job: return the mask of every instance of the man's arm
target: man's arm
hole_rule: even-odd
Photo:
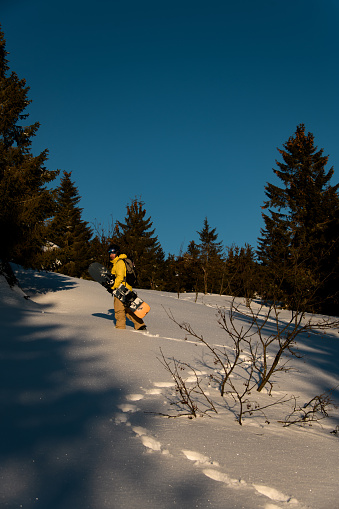
[[[116,275],[114,284],[112,288],[114,290],[116,289],[123,283],[126,276],[126,269],[125,262],[122,260],[118,260],[115,266],[115,269]]]

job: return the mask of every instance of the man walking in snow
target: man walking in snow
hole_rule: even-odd
[[[110,244],[108,251],[112,267],[111,272],[114,279],[114,285],[111,287],[112,291],[118,288],[122,283],[127,289],[132,291],[132,287],[126,282],[126,266],[124,260],[128,255],[120,253],[120,247],[115,244]],[[114,307],[116,323],[115,327],[118,329],[126,329],[126,317],[132,321],[136,330],[146,330],[146,326],[143,321],[143,320],[134,315],[134,313],[127,307],[118,298],[114,296]]]

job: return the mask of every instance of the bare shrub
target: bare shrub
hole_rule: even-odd
[[[285,419],[279,422],[283,423],[285,427],[294,424],[299,424],[303,425],[307,423],[310,425],[315,422],[319,422],[329,416],[329,411],[334,408],[337,408],[331,397],[331,392],[335,389],[332,389],[314,397],[302,406],[298,405],[295,397],[295,400],[293,410]]]
[[[328,417],[327,410],[331,405],[325,393],[312,399],[301,408],[297,405],[295,396],[284,396],[269,403],[260,403],[253,397],[253,393],[260,393],[265,386],[269,386],[266,395],[271,396],[275,373],[289,370],[288,363],[291,357],[299,357],[296,339],[302,334],[321,331],[338,326],[339,320],[325,317],[321,318],[293,311],[287,321],[280,318],[281,310],[275,302],[268,306],[260,305],[256,311],[246,301],[246,309],[233,299],[228,310],[218,308],[218,322],[231,342],[231,346],[218,347],[213,346],[194,330],[188,322],[178,323],[170,311],[166,312],[169,317],[186,335],[185,339],[192,337],[206,347],[211,356],[209,383],[216,383],[228,409],[234,413],[238,422],[242,424],[245,415],[252,415],[257,412],[265,416],[267,422],[269,422],[265,414],[267,408],[294,400],[293,410],[283,422],[286,425]],[[197,373],[192,366],[172,359],[173,367],[162,355],[162,362],[173,378],[176,384],[176,390],[180,397],[180,403],[188,408],[190,415],[195,416],[206,412],[198,412],[195,395],[203,395],[208,400],[209,408],[215,411],[215,406],[202,389],[200,379],[196,374],[196,385],[192,388],[188,388],[186,381],[182,376],[183,367],[189,367],[192,372]]]
[[[187,335],[185,339],[189,336],[204,344],[211,354],[214,368],[209,376],[209,380],[216,383],[228,409],[234,413],[239,424],[243,424],[243,417],[247,414],[251,415],[255,412],[259,412],[265,415],[264,410],[271,406],[283,403],[289,400],[281,398],[269,404],[262,405],[253,399],[252,392],[257,388],[258,382],[256,363],[257,363],[257,349],[252,345],[250,328],[244,327],[238,332],[235,326],[235,318],[233,314],[229,315],[230,323],[228,323],[224,314],[219,311],[219,323],[229,334],[233,342],[233,348],[227,349],[226,346],[222,349],[210,345],[203,336],[196,333],[188,323],[178,323],[170,312],[168,315]],[[175,380],[178,392],[183,396],[181,403],[187,404],[192,414],[196,416],[195,408],[196,404],[193,398],[193,391],[188,390],[185,381],[175,368],[170,370],[167,362],[165,366]],[[180,363],[181,366],[188,366],[193,371],[192,367],[185,363]],[[177,360],[174,368],[178,366]],[[242,347],[246,347],[246,351]]]
[[[172,404],[188,409],[188,413],[180,414],[181,415],[187,415],[191,418],[206,414],[210,411],[217,413],[214,403],[211,400],[206,393],[201,384],[201,379],[195,369],[187,363],[180,362],[174,359],[168,360],[165,357],[161,349],[161,357],[160,361],[168,372],[170,373],[175,383],[175,389],[177,396],[176,401],[171,403]],[[194,375],[195,380],[192,384],[187,382],[187,378],[184,377],[184,372],[187,367]],[[202,397],[205,408],[198,407],[198,400],[201,400]],[[178,415],[166,415],[169,417],[175,417]]]

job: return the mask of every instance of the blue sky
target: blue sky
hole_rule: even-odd
[[[277,183],[272,170],[280,156],[277,152],[302,122],[315,137],[315,143],[329,158],[328,169],[334,165],[333,185],[338,182],[339,154],[339,33],[339,3],[334,0],[233,0],[170,0],[57,0],[1,0],[0,22],[6,38],[10,69],[26,80],[30,88],[29,124],[39,120],[41,125],[33,144],[34,156],[47,147],[49,152],[48,168],[70,171],[79,191],[84,220],[108,227],[112,220],[124,220],[127,206],[135,196],[143,201],[165,253],[178,254],[192,240],[197,241],[205,216],[225,246],[250,244],[255,248],[262,224],[261,207],[265,198],[264,189],[267,182]]]

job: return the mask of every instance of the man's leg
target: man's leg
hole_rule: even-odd
[[[114,306],[116,325],[114,326],[118,329],[126,329],[126,316],[125,307],[123,303],[116,297],[114,297]]]
[[[126,309],[126,315],[128,318],[128,319],[132,321],[136,330],[140,329],[140,327],[145,326],[143,320],[135,315],[130,310]]]

